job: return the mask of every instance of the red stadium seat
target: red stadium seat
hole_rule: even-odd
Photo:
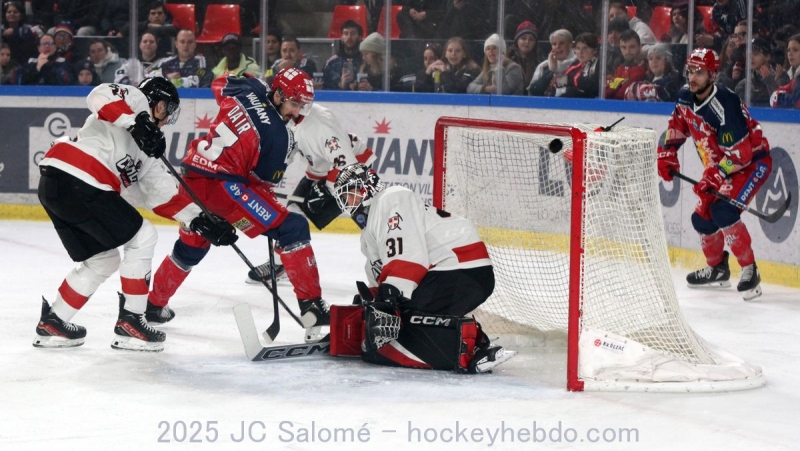
[[[163,5],[172,16],[172,22],[175,27],[179,29],[188,29],[196,34],[196,13],[194,4],[179,4],[167,3]]]
[[[649,25],[651,29],[656,37],[660,42],[662,35],[669,34],[672,22],[671,15],[671,8],[669,7],[660,6],[654,8],[652,16]]]
[[[402,9],[402,5],[392,5],[391,36],[392,39],[396,39],[400,37],[401,30],[397,22],[397,18],[398,14]],[[380,16],[377,28],[377,31],[382,35],[384,34],[385,20],[385,7],[381,9]]]
[[[636,17],[637,11],[637,7],[635,6],[627,6],[627,13],[630,19],[634,17]]]
[[[353,20],[359,24],[363,30],[363,37],[366,37],[368,29],[367,22],[367,11],[365,6],[361,5],[357,6],[337,5],[334,10],[333,17],[329,31],[328,38],[341,38],[341,25],[348,20]]]
[[[696,6],[702,17],[703,22],[706,32],[712,34],[719,29],[718,25],[712,20],[712,6]],[[699,18],[695,18],[696,22]]]
[[[207,6],[205,18],[200,36],[197,37],[197,43],[206,44],[212,44],[221,42],[222,37],[228,33],[234,33],[241,36],[240,6],[231,4],[211,4]]]

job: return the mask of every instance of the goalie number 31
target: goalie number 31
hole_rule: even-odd
[[[401,236],[396,238],[390,238],[386,240],[386,245],[388,249],[387,253],[387,257],[390,258],[403,253],[403,240]]]

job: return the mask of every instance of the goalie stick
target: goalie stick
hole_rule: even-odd
[[[770,223],[774,223],[781,219],[789,207],[791,202],[791,193],[787,193],[787,197],[784,203],[776,210],[770,214],[765,214],[749,207],[745,204],[718,192],[714,190],[708,191],[719,199],[723,200],[740,209],[756,216]],[[698,182],[679,172],[674,170],[670,170],[670,174],[694,185],[696,185]]]
[[[291,311],[279,296],[277,292],[277,287],[273,278],[271,287],[263,276],[261,280],[265,287],[272,293],[273,299],[273,321],[264,333],[265,339],[272,343],[280,330],[280,325],[278,303],[284,308],[300,326],[304,328],[302,323],[295,313]],[[163,154],[160,159],[165,165],[168,170],[190,196],[198,207],[209,217],[213,217],[212,214],[204,205]],[[234,242],[231,246],[252,272],[258,274],[255,267],[237,246]],[[271,239],[270,241],[270,261],[274,262]],[[272,272],[274,277],[274,265]]]
[[[234,314],[247,357],[252,361],[271,361],[283,359],[320,355],[328,355],[330,351],[330,334],[317,341],[308,343],[272,346],[265,346],[261,343],[252,314],[250,305],[246,303],[236,305],[233,309]]]

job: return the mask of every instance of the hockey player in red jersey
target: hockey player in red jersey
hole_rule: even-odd
[[[515,353],[491,344],[474,319],[463,317],[484,302],[491,295],[495,283],[493,267],[486,247],[472,222],[467,219],[426,205],[409,189],[398,186],[385,188],[375,171],[358,162],[342,169],[335,183],[335,197],[341,209],[349,214],[361,229],[361,249],[367,260],[365,267],[371,293],[363,293],[365,330],[362,358],[371,363],[419,368],[443,369],[475,373],[485,372],[512,357]],[[332,333],[332,349],[338,346],[339,334]],[[343,329],[332,323],[332,331]]]
[[[688,137],[692,138],[705,169],[702,179],[693,187],[698,200],[692,219],[693,226],[700,235],[701,248],[709,265],[686,276],[689,287],[729,287],[728,251],[723,251],[726,243],[743,269],[737,288],[746,301],[761,295],[760,276],[751,245],[751,237],[746,226],[741,220],[741,210],[711,194],[711,189],[747,205],[770,175],[772,163],[768,141],[763,135],[760,124],[751,118],[747,108],[733,92],[715,83],[719,68],[719,57],[713,50],[700,48],[693,50],[686,63],[688,85],[679,92],[676,107],[670,119],[665,141],[658,149],[658,170],[660,177],[666,181],[673,180],[672,171],[678,171],[680,167],[676,152]]]
[[[322,300],[317,265],[310,243],[309,224],[302,215],[288,211],[275,197],[273,189],[281,180],[296,146],[293,134],[286,124],[311,106],[314,96],[313,83],[305,73],[291,67],[277,73],[270,90],[261,80],[253,78],[219,78],[211,85],[220,108],[208,135],[191,142],[182,163],[186,171],[184,179],[205,206],[212,212],[223,217],[248,237],[265,235],[281,243],[280,254],[298,300],[302,321],[307,328],[327,325],[329,320],[327,304]],[[175,314],[166,304],[191,271],[205,256],[209,249],[208,241],[185,227],[181,227],[179,240],[175,243],[172,253],[165,258],[155,274],[148,305],[148,321],[162,323],[171,320]]]
[[[162,351],[165,334],[150,327],[144,319],[152,260],[157,237],[155,227],[140,215],[134,207],[121,197],[122,192],[138,193],[157,215],[185,222],[216,244],[231,244],[237,238],[232,227],[205,216],[189,198],[179,194],[176,182],[159,159],[167,147],[160,128],[176,120],[179,113],[179,96],[173,85],[162,78],[151,78],[142,82],[138,88],[113,84],[103,84],[92,90],[87,99],[92,114],[73,140],[63,139],[48,151],[40,163],[39,198],[70,257],[81,264],[68,273],[51,307],[43,297],[41,316],[33,345],[37,347],[71,347],[83,344],[86,334],[85,328],[69,322],[104,281],[119,269],[120,277],[119,312],[112,348],[149,351]],[[117,249],[123,246],[123,256]]]

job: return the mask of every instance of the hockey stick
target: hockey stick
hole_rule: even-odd
[[[317,341],[309,343],[266,347],[261,343],[251,311],[250,305],[246,303],[242,303],[235,306],[233,310],[237,321],[237,325],[244,345],[246,356],[252,361],[271,361],[281,359],[311,356],[321,354],[329,354],[330,348],[330,334]]]
[[[770,223],[774,223],[781,219],[789,207],[791,202],[791,193],[787,193],[787,199],[777,210],[770,214],[765,214],[749,207],[745,204],[714,190],[710,190],[709,192],[719,199],[723,200],[736,207],[742,210],[750,213]],[[694,185],[696,185],[698,182],[679,172],[674,170],[670,170],[670,174]]]
[[[273,323],[267,329],[268,334],[267,338],[271,341],[275,338],[280,330],[279,316],[277,312],[279,302],[301,327],[304,327],[299,318],[294,314],[282,300],[277,293],[277,288],[274,284],[271,286],[262,278],[262,282],[265,286],[273,295],[273,308],[275,312]],[[212,218],[212,214],[204,205],[163,154],[160,159],[165,165],[168,170],[190,196],[198,207],[207,215]],[[249,268],[257,274],[255,267],[243,253],[234,243],[230,245]],[[270,329],[274,335],[269,334]]]
[[[279,325],[277,304],[279,299],[280,299],[277,294],[277,289],[272,290],[273,298],[274,318],[272,323],[265,331],[265,337],[272,339],[277,336],[279,329]],[[272,238],[268,238],[269,252],[270,278],[272,287],[277,287],[276,283],[275,264],[273,241]]]

